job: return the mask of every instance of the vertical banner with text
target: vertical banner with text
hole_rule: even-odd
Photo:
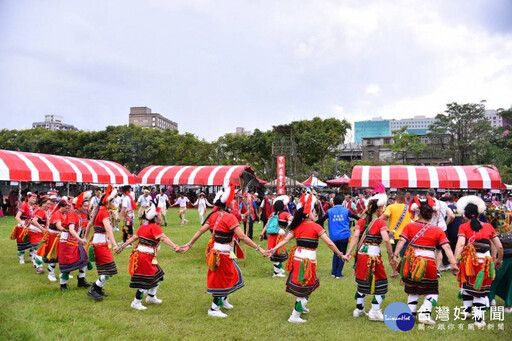
[[[277,158],[277,195],[281,195],[286,194],[285,183],[286,178],[285,173],[285,156],[283,155],[278,155]]]

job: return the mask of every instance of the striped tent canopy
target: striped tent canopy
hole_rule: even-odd
[[[349,185],[351,187],[374,187],[376,182],[380,182],[387,188],[430,188],[453,189],[498,189],[502,188],[500,173],[492,166],[477,166],[441,166],[437,167],[433,166],[355,166],[352,172],[352,176]]]
[[[87,159],[63,156],[34,153],[4,150],[0,150],[0,180],[4,181],[41,182],[63,182],[105,184],[109,183],[114,184],[135,184],[135,178],[126,168],[119,164],[111,161]]]
[[[246,186],[251,179],[255,180],[254,186],[258,186],[258,181],[252,168],[248,165],[226,166],[182,166],[149,166],[143,169],[137,176],[138,183],[145,185],[188,185],[211,186],[222,186],[226,180],[230,179],[235,186],[240,186],[240,178],[244,178]]]

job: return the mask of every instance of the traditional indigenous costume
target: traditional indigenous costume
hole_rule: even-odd
[[[67,283],[69,279],[69,272],[79,269],[78,282],[78,287],[89,287],[90,285],[85,280],[85,275],[88,263],[88,257],[83,245],[75,238],[71,234],[69,231],[69,226],[74,225],[78,234],[78,228],[80,221],[78,214],[72,209],[67,213],[66,222],[63,226],[64,230],[60,233],[60,241],[58,249],[58,258],[59,268],[61,273],[60,278],[61,291],[67,289]]]
[[[436,246],[439,246],[450,243],[442,229],[429,223],[413,222],[405,226],[400,236],[410,243],[404,255],[401,263],[400,272],[402,280],[405,285],[405,291],[408,295],[408,304],[414,317],[416,315],[419,296],[425,296],[423,304],[420,308],[419,321],[431,321],[432,307],[437,305],[439,295],[437,269],[435,252]]]
[[[233,245],[234,229],[239,226],[239,221],[233,214],[219,210],[210,215],[206,222],[209,224],[212,236],[206,250],[206,261],[208,266],[207,281],[207,292],[214,296],[214,304],[218,307],[212,307],[213,311],[219,307],[226,306],[227,300],[227,296],[244,286],[244,282],[242,277],[242,273],[234,258],[233,249]]]
[[[309,297],[319,286],[320,282],[316,275],[316,260],[317,256],[316,252],[319,238],[326,232],[320,225],[309,220],[315,207],[316,199],[315,195],[309,192],[302,195],[300,199],[301,206],[296,214],[301,214],[304,220],[290,230],[296,240],[296,245],[290,251],[287,266],[289,273],[286,283],[286,291],[296,297],[294,308],[288,321],[294,323],[303,323],[307,321],[300,318],[301,313],[310,313],[306,307]],[[271,250],[275,251],[275,247]]]
[[[133,309],[142,310],[147,309],[141,303],[144,293],[148,292],[146,303],[160,304],[163,301],[156,297],[156,292],[161,281],[163,281],[165,273],[157,262],[157,254],[160,244],[160,238],[164,234],[160,226],[154,223],[148,221],[140,227],[136,234],[138,238],[138,245],[131,253],[129,265],[129,272],[131,277],[130,288],[138,289],[131,305]],[[157,214],[157,210],[152,204],[144,216],[148,220],[153,220]]]
[[[28,192],[24,203],[18,209],[17,215],[20,221],[18,223],[14,228],[11,234],[11,239],[16,240],[17,244],[17,248],[19,260],[19,264],[25,264],[24,255],[26,250],[29,250],[30,260],[34,262],[35,250],[31,244],[29,238],[29,227],[32,217],[34,210],[34,206],[28,203],[29,198],[32,198],[37,196],[35,193]]]
[[[51,215],[49,225],[48,234],[43,237],[43,241],[41,245],[37,251],[38,260],[43,262],[48,263],[48,278],[51,282],[56,281],[55,270],[56,265],[58,261],[58,249],[60,236],[60,232],[57,227],[57,223],[60,222],[63,227],[66,222],[66,214],[63,214],[56,206],[55,209]]]
[[[94,218],[94,233],[92,242],[88,247],[89,261],[96,263],[96,266],[99,277],[88,292],[88,295],[92,297],[97,301],[101,301],[105,295],[103,288],[107,280],[112,276],[118,273],[113,257],[106,230],[104,222],[106,220],[110,220],[110,215],[107,207],[117,194],[117,192],[110,184],[102,197],[96,215]]]
[[[31,224],[29,234],[29,238],[32,245],[36,249],[36,254],[34,258],[34,265],[36,269],[36,272],[40,274],[44,273],[43,264],[43,259],[38,254],[39,249],[44,245],[46,247],[49,236],[49,232],[41,230],[41,229],[33,224]],[[38,209],[34,211],[33,220],[36,219],[38,224],[48,229],[50,218],[50,213],[49,209],[38,208]]]
[[[368,223],[365,219],[361,219],[356,223],[355,228],[360,234],[354,268],[355,270],[355,279],[357,284],[356,299],[356,309],[353,316],[358,317],[364,315],[364,299],[366,295],[373,295],[372,307],[368,315],[370,320],[375,321],[383,321],[380,307],[384,297],[388,289],[388,281],[381,254],[380,245],[382,242],[382,233],[389,233],[388,226],[384,220],[377,218]],[[371,197],[369,201],[376,200],[378,208],[387,204],[387,195],[378,193]]]
[[[275,247],[280,242],[283,240],[286,233],[286,228],[289,224],[289,220],[292,215],[284,210],[279,212],[272,212],[267,223],[267,229],[266,231],[268,239],[267,249],[269,250]],[[285,246],[284,246],[274,252],[270,258],[273,265],[273,277],[285,277],[285,271],[283,268],[282,263],[288,259],[288,254]],[[286,207],[289,201],[289,197],[286,195],[278,196],[274,201],[274,207],[279,200],[283,203],[283,207]],[[271,223],[275,219],[277,219],[277,226],[272,230],[269,225],[276,225]]]
[[[486,305],[492,282],[495,277],[495,269],[491,254],[491,239],[498,237],[496,232],[490,224],[486,223],[481,223],[481,227],[477,232],[471,228],[471,221],[459,225],[458,237],[465,237],[465,245],[460,256],[460,269],[457,278],[460,284],[461,289],[460,293],[462,297],[466,315],[470,314],[472,306],[475,320],[475,324],[486,324],[483,320],[483,311]],[[465,209],[468,204],[473,204],[477,206],[480,214],[485,211],[485,203],[479,198],[475,196],[467,196],[460,199],[457,203],[457,209],[466,214]]]

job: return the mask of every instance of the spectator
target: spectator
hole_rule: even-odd
[[[316,222],[323,227],[324,222],[328,219],[328,225],[329,237],[334,243],[340,252],[345,253],[347,248],[349,239],[351,235],[350,228],[350,219],[358,220],[361,218],[351,212],[345,207],[342,206],[343,200],[343,196],[339,195],[333,199],[334,206],[327,210],[326,214]],[[339,279],[343,277],[342,271],[345,262],[341,259],[334,252],[332,262],[331,278],[332,277]]]

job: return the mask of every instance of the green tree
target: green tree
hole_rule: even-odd
[[[437,114],[435,123],[430,126],[431,131],[430,136],[433,141],[437,139],[440,147],[452,151],[453,164],[470,164],[475,163],[482,151],[482,147],[492,134],[492,128],[489,122],[485,118],[484,114],[485,110],[485,106],[484,102],[478,103],[459,104],[455,102],[448,104],[444,114]],[[451,135],[451,140],[449,144],[442,142],[446,134]]]
[[[407,155],[412,152],[417,159],[427,146],[425,143],[421,143],[417,134],[407,133],[407,126],[403,126],[401,129],[393,132],[393,143],[388,145],[396,158],[401,159],[403,164],[406,164]]]
[[[293,134],[293,138],[297,146],[298,172],[304,176],[308,176],[309,168],[316,163],[320,163],[320,166],[323,167],[328,156],[335,156],[337,150],[344,140],[348,130],[352,128],[348,121],[334,118],[323,119],[316,117],[311,120],[292,121],[289,125],[274,126],[274,132],[277,137],[282,132],[289,132],[291,127]]]

